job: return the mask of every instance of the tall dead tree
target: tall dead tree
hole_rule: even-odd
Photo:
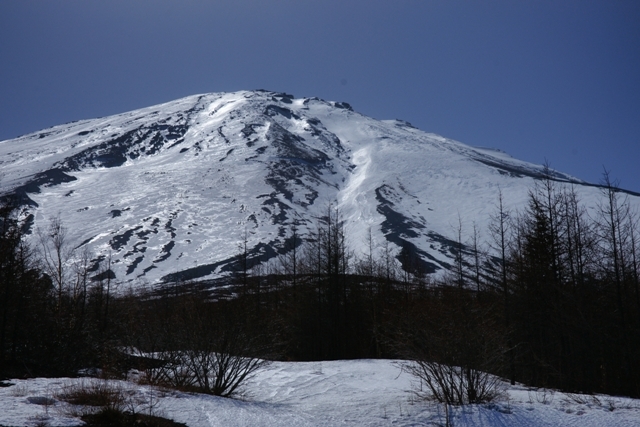
[[[497,209],[496,213],[492,216],[489,228],[493,241],[493,247],[499,253],[498,263],[500,288],[503,300],[503,308],[504,324],[507,335],[507,355],[509,362],[509,377],[512,385],[515,384],[515,360],[514,345],[511,336],[511,321],[510,292],[507,277],[508,265],[507,255],[509,240],[509,226],[510,212],[505,208],[502,190],[498,189],[498,194]]]

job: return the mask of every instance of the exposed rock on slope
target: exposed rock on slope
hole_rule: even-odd
[[[46,228],[49,219],[59,214],[69,230],[69,239],[92,250],[97,260],[112,256],[111,268],[117,280],[130,283],[142,278],[152,283],[180,279],[215,278],[231,270],[246,229],[251,258],[266,260],[282,250],[294,224],[305,239],[330,202],[338,205],[346,222],[351,247],[358,253],[364,252],[369,228],[377,245],[387,239],[396,252],[402,247],[417,254],[425,271],[433,273],[449,269],[454,256],[452,246],[459,218],[468,233],[474,221],[483,230],[495,208],[497,190],[501,189],[508,207],[521,206],[534,180],[541,177],[543,167],[519,161],[501,152],[472,147],[418,130],[404,121],[378,121],[355,112],[348,104],[324,101],[316,98],[294,99],[291,95],[264,91],[247,91],[192,96],[160,105],[108,117],[65,124],[0,143],[1,192],[20,197],[23,215],[31,217],[31,230]],[[599,190],[567,175],[554,172],[555,181],[576,184],[585,203],[595,206]]]

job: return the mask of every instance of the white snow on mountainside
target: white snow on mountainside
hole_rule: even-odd
[[[387,240],[396,254],[402,246],[420,256],[425,272],[441,273],[451,266],[454,255],[451,250],[460,218],[464,234],[470,234],[474,223],[481,232],[481,240],[487,241],[486,225],[496,210],[498,189],[502,191],[507,209],[522,207],[535,180],[541,178],[544,167],[516,160],[497,150],[473,147],[416,129],[402,120],[377,120],[355,112],[348,104],[312,98],[295,99],[290,95],[262,90],[198,95],[113,116],[65,124],[0,143],[0,193],[18,195],[23,203],[22,215],[30,219],[30,235],[34,243],[38,229],[45,230],[50,219],[59,216],[68,230],[68,240],[80,249],[88,247],[96,260],[111,257],[111,269],[118,281],[157,283],[180,279],[211,279],[232,271],[245,230],[252,259],[266,261],[284,248],[295,224],[301,237],[307,238],[330,203],[338,207],[346,223],[350,246],[358,256],[365,252],[369,228],[377,247]],[[560,186],[574,184],[582,201],[593,210],[601,196],[601,189],[555,171],[553,177]],[[639,197],[631,195],[633,205],[640,206]]]

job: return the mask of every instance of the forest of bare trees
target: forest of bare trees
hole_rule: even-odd
[[[363,358],[395,358],[410,361],[403,366],[421,379],[431,395],[449,404],[489,401],[498,392],[494,375],[514,383],[557,388],[568,392],[607,393],[640,397],[640,274],[638,213],[632,210],[626,197],[605,172],[600,205],[588,212],[575,191],[548,178],[540,180],[530,191],[527,204],[518,211],[508,211],[498,194],[493,221],[487,230],[459,228],[451,252],[455,261],[448,274],[437,280],[424,275],[406,247],[396,252],[387,244],[377,245],[369,233],[366,253],[353,253],[339,210],[329,205],[312,238],[302,239],[294,226],[289,231],[288,250],[268,265],[253,264],[245,245],[240,247],[238,272],[228,277],[228,294],[213,294],[199,283],[173,283],[162,291],[115,292],[106,259],[96,263],[88,253],[76,253],[66,238],[64,218],[54,219],[47,229],[38,231],[37,248],[25,244],[23,224],[16,220],[9,203],[2,207],[0,223],[0,377],[43,375],[75,375],[80,369],[95,368],[111,375],[124,375],[132,366],[146,373],[148,381],[220,395],[233,395],[246,377],[268,360],[321,360]],[[491,247],[480,247],[480,233],[490,237]]]

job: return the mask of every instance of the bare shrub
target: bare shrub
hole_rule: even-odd
[[[162,341],[155,344],[161,349],[152,353],[159,363],[145,370],[145,380],[151,384],[188,391],[200,392],[225,397],[231,397],[239,393],[243,384],[258,369],[268,364],[268,360],[258,357],[263,351],[256,335],[249,332],[246,317],[236,311],[238,306],[221,302],[211,304],[206,302],[202,295],[188,295],[174,301],[176,305],[162,330]]]
[[[528,390],[529,400],[531,403],[535,402],[547,405],[552,403],[555,397],[555,390],[544,388],[537,388]]]
[[[154,384],[182,390],[195,391],[225,397],[231,397],[237,394],[241,385],[259,368],[265,365],[267,361],[253,357],[244,357],[239,354],[233,353],[224,347],[213,350],[209,349],[191,350],[162,352],[162,358],[168,362],[161,367],[151,370],[148,376],[149,381]]]
[[[596,395],[588,394],[582,394],[565,392],[565,401],[582,405],[589,405],[591,404],[600,406],[601,402]],[[531,401],[531,396],[530,399]]]
[[[120,411],[124,411],[128,405],[128,398],[126,393],[122,386],[113,382],[107,380],[91,379],[82,379],[82,380],[64,385],[60,391],[56,394],[56,398],[76,406],[95,408],[106,408]],[[88,412],[95,412],[95,409],[89,409]]]
[[[421,386],[420,390],[415,392],[420,396],[430,398],[442,403],[456,405],[492,402],[502,394],[502,381],[494,375],[475,369],[467,367],[451,366],[424,360],[418,360],[404,363],[401,368],[420,380]],[[423,386],[426,386],[426,391]]]
[[[82,417],[86,427],[186,427],[186,424],[180,423],[161,417],[153,415],[138,414],[134,414],[112,410],[103,410],[94,414],[88,414]]]
[[[118,427],[124,426],[139,427],[175,427],[183,425],[162,417],[155,411],[158,401],[152,390],[146,398],[132,390],[128,390],[119,383],[102,379],[83,380],[65,385],[56,395],[57,398],[72,405],[66,409],[66,415],[81,418],[87,426]]]
[[[500,366],[504,354],[503,337],[500,332],[499,323],[490,313],[490,306],[480,304],[468,291],[447,287],[440,290],[407,312],[398,339],[400,354],[407,358],[407,362],[401,364],[402,368],[419,380],[419,387],[415,394],[449,405],[460,405],[491,402],[502,394],[502,380],[488,372],[495,371]]]
[[[29,394],[29,390],[28,385],[24,382],[12,386],[14,387],[11,390],[11,395],[15,397],[23,397]]]

